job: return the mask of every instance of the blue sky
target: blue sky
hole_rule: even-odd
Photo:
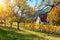
[[[32,1],[28,1],[28,5],[31,7],[35,7],[33,6],[37,3],[36,2],[39,4],[41,4],[42,0],[30,0]],[[45,5],[48,1],[51,2],[52,5],[53,1],[54,0],[45,0],[44,3]]]
[[[36,0],[31,0],[33,1],[28,1],[28,5],[31,7],[34,7],[35,3],[36,5]],[[40,4],[41,4],[41,0],[37,0],[37,3]]]

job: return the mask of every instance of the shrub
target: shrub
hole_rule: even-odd
[[[60,35],[60,27],[59,26],[49,25],[38,24],[32,23],[26,23],[25,26],[26,28],[31,30],[38,31],[42,31],[52,33],[59,33]]]

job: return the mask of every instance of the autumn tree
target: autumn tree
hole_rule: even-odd
[[[59,19],[60,14],[60,10],[59,7],[60,9],[59,2],[60,4],[59,0],[56,4],[54,2],[54,7],[52,8],[48,14],[47,21],[49,21],[51,25],[52,24],[59,24],[60,20],[59,22],[60,18]]]
[[[17,22],[17,28],[18,30],[21,30],[19,29],[19,24],[21,22],[21,17],[22,15],[19,15],[24,13],[21,13],[27,7],[26,0],[14,0],[14,2],[17,3],[15,4],[14,11],[15,12],[16,16],[15,16],[14,21]],[[17,10],[16,9],[17,9]],[[20,12],[21,11],[21,12]],[[23,15],[24,16],[24,15]]]

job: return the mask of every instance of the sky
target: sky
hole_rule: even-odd
[[[38,6],[40,4],[41,6],[42,0],[30,0],[32,1],[28,1],[27,4],[31,7],[33,8],[35,5],[37,1]],[[45,0],[44,3],[43,3],[41,8],[43,8],[48,2],[52,2],[49,4],[53,4],[53,1],[55,0]]]
[[[31,0],[33,1],[28,1],[28,4],[31,8],[32,6],[33,8],[36,3],[37,1],[37,4],[41,4],[41,0],[36,0],[38,1],[35,0]]]

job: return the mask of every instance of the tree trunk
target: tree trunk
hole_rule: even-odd
[[[24,20],[24,26],[25,28],[25,23],[26,23]]]
[[[19,31],[19,23],[18,21],[17,28]]]
[[[4,26],[6,26],[6,20],[4,20]]]
[[[10,27],[12,28],[12,24],[14,23],[10,23]]]

